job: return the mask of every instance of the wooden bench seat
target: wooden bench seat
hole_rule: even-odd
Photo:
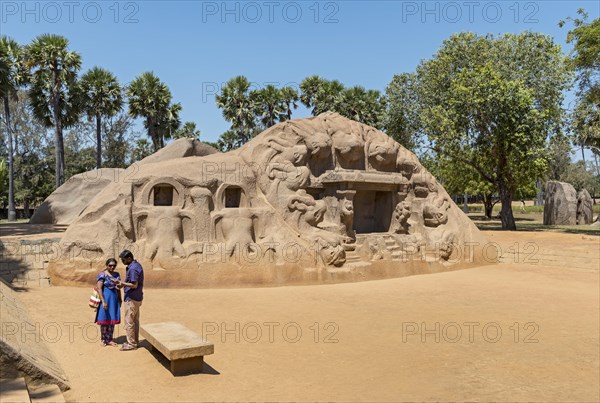
[[[201,372],[203,363],[203,356],[213,354],[214,352],[214,344],[205,340],[196,333],[179,323],[175,322],[160,322],[162,323],[142,324],[140,327],[140,333],[150,344],[154,348],[163,354],[170,362],[170,369],[174,376],[192,372]]]

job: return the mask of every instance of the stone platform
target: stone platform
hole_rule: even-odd
[[[214,344],[205,340],[193,331],[181,324],[176,322],[160,322],[162,323],[145,324],[140,326],[140,333],[149,343],[166,357],[170,362],[170,369],[174,376],[193,372],[201,372],[203,364],[203,356],[213,354],[214,352]]]

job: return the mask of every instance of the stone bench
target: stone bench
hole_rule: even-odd
[[[140,326],[140,333],[150,344],[154,348],[163,354],[170,362],[170,369],[173,375],[178,375],[193,372],[201,372],[203,364],[203,356],[213,354],[214,352],[214,344],[207,341],[191,330],[177,322],[160,322],[162,323],[144,324]]]

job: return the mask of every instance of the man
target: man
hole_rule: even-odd
[[[123,344],[120,351],[128,351],[137,349],[139,341],[139,326],[140,308],[142,304],[143,296],[144,274],[141,264],[135,260],[131,251],[127,250],[123,250],[119,256],[123,264],[126,265],[126,278],[124,282],[119,283],[124,287],[124,298],[125,310],[124,317],[127,342]]]

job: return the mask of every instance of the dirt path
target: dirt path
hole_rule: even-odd
[[[119,352],[117,348],[99,347],[91,310],[85,306],[89,289],[54,287],[21,293],[33,320],[39,321],[41,333],[69,377],[73,388],[64,395],[71,401],[105,401],[300,400],[339,401],[472,400],[599,401],[599,271],[531,265],[503,264],[440,274],[340,285],[243,289],[198,290],[148,289],[142,309],[142,322],[177,321],[213,340],[216,354],[206,357],[205,373],[175,378],[146,347],[132,352]]]

